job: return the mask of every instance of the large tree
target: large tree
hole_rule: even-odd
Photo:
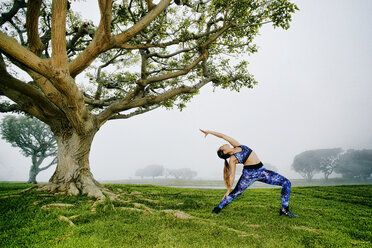
[[[47,187],[53,191],[57,190],[72,194],[86,194],[97,197],[104,197],[104,189],[92,176],[89,166],[89,154],[92,141],[99,128],[109,120],[124,119],[161,107],[170,108],[175,107],[182,108],[196,94],[200,88],[210,83],[214,86],[238,91],[243,87],[252,87],[256,82],[247,70],[246,55],[258,51],[252,42],[262,25],[270,23],[275,27],[288,28],[292,13],[297,9],[296,5],[286,0],[174,0],[147,1],[139,0],[97,0],[100,11],[100,21],[97,27],[87,20],[83,21],[73,11],[68,0],[43,1],[39,0],[28,1],[16,0],[2,3],[0,42],[0,92],[5,98],[0,108],[2,112],[15,111],[26,113],[37,118],[50,126],[56,138],[58,147],[58,162],[56,170]],[[16,66],[25,72],[33,79],[29,82],[22,80],[13,73],[12,66]],[[84,71],[90,78],[79,86],[75,78]]]
[[[56,163],[57,148],[54,136],[49,127],[45,124],[34,118],[25,117],[5,116],[0,125],[0,130],[2,137],[14,147],[20,148],[24,156],[31,157],[32,164],[30,168],[28,183],[37,183],[36,178],[39,173],[47,169]],[[48,157],[53,157],[52,161],[42,167],[43,163]]]

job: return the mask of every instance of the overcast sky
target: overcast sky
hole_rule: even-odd
[[[372,149],[372,27],[372,1],[368,0],[306,0],[296,1],[300,10],[295,14],[289,30],[274,29],[270,26],[264,27],[255,42],[259,47],[258,53],[249,57],[250,71],[260,83],[252,89],[244,89],[240,93],[220,90],[215,91],[209,86],[204,87],[184,111],[159,109],[127,120],[110,121],[103,126],[94,139],[90,157],[91,171],[97,180],[114,180],[134,177],[135,171],[150,164],[158,164],[168,168],[190,168],[198,172],[199,178],[222,178],[223,161],[216,156],[216,149],[225,142],[209,135],[206,140],[198,128],[223,132],[255,150],[262,161],[276,166],[281,174],[290,178],[301,178],[298,174],[290,169],[294,156],[306,150],[339,147],[346,149]],[[19,151],[0,139],[0,180],[27,180],[31,160],[22,156]],[[84,17],[98,12],[98,7],[84,2],[75,3],[82,11]],[[39,174],[38,181],[48,181],[54,171],[54,167]],[[98,23],[98,19],[93,19],[94,23]]]

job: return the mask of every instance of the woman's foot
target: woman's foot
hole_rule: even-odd
[[[296,215],[289,211],[289,210],[288,206],[287,208],[283,209],[280,210],[280,214],[278,215],[283,216],[285,216],[293,218],[296,218],[300,216]]]
[[[218,206],[216,207],[212,210],[212,213],[217,214],[219,214],[221,210]]]

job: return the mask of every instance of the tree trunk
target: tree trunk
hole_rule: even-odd
[[[330,173],[325,173],[324,176],[325,176],[325,180],[328,181]]]
[[[36,177],[39,172],[38,168],[34,165],[32,165],[29,172],[29,178],[27,183],[37,184]]]
[[[105,198],[104,192],[110,193],[94,179],[89,167],[89,157],[91,145],[95,134],[97,130],[92,131],[87,134],[82,135],[70,130],[54,132],[58,147],[57,162],[56,170],[46,186],[47,189],[53,192],[60,191],[65,192],[70,195],[86,194],[86,195],[102,199]]]

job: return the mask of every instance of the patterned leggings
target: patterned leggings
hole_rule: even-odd
[[[242,174],[235,188],[229,195],[229,196],[224,198],[220,203],[218,207],[221,209],[229,204],[237,197],[242,194],[244,190],[248,188],[250,185],[256,181],[260,181],[269,184],[282,186],[281,194],[282,206],[283,209],[288,207],[290,195],[291,184],[289,180],[277,173],[273,171],[266,169],[262,167],[258,169],[254,169],[250,170],[244,169]]]

